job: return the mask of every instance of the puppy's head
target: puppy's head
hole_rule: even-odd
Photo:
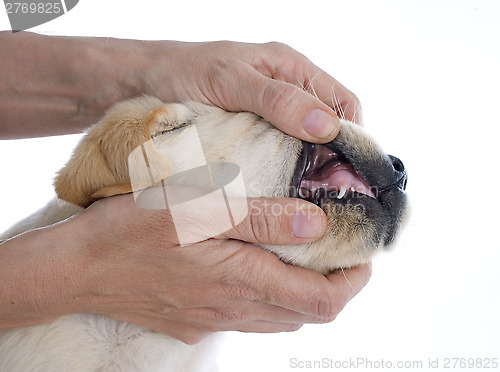
[[[385,154],[361,127],[342,120],[340,133],[332,142],[322,145],[302,142],[302,149],[291,182],[291,196],[302,198],[318,205],[325,211],[328,217],[328,231],[322,239],[306,246],[283,250],[282,255],[286,256],[287,261],[325,273],[335,268],[351,267],[370,260],[374,252],[393,243],[406,217],[407,202],[405,192],[407,176],[403,163],[396,157]],[[333,262],[337,267],[331,267]]]
[[[248,113],[229,113],[219,109],[195,103],[181,104],[165,104],[154,98],[143,97],[118,104],[98,123],[92,127],[77,147],[70,161],[57,175],[55,187],[59,197],[73,203],[86,207],[99,198],[132,191],[128,158],[138,147],[148,151],[148,169],[154,169],[157,178],[167,178],[175,174],[191,169],[200,164],[186,133],[194,127],[203,150],[203,163],[226,162],[238,165],[245,184],[245,196],[287,196],[305,199],[320,206],[328,215],[328,230],[323,238],[310,244],[283,247],[268,245],[262,246],[278,255],[285,262],[326,273],[338,268],[350,267],[370,260],[374,252],[393,243],[404,219],[406,208],[406,172],[400,160],[384,153],[362,128],[342,120],[340,133],[334,141],[324,145],[307,143],[286,135],[256,115]],[[144,185],[149,184],[145,173]]]

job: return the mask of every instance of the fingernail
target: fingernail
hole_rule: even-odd
[[[322,236],[323,228],[323,221],[320,210],[308,209],[303,209],[297,211],[292,217],[292,229],[294,236],[301,238],[318,238]]]
[[[320,109],[314,109],[306,115],[304,121],[303,126],[306,131],[311,135],[317,138],[321,139],[330,137],[337,129],[339,125],[339,119],[335,116],[328,113]]]

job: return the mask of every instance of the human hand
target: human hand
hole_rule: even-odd
[[[198,227],[200,243],[179,247],[172,218],[168,210],[151,210],[138,207],[131,194],[99,200],[75,218],[65,222],[66,228],[78,235],[71,240],[79,243],[80,252],[73,262],[80,262],[85,269],[79,280],[87,295],[80,294],[74,311],[100,313],[109,317],[134,323],[174,337],[188,344],[194,344],[213,332],[232,330],[251,332],[277,332],[298,330],[303,323],[323,323],[332,321],[346,304],[366,283],[370,275],[370,267],[366,265],[325,276],[305,269],[284,264],[277,257],[252,243],[275,244],[299,244],[315,240],[323,234],[326,227],[326,216],[318,207],[302,200],[286,198],[250,199],[249,213],[244,221],[234,229],[212,239],[207,239],[205,227],[220,219],[220,204],[200,208],[204,213],[184,216],[186,225]],[[293,212],[305,208],[308,218],[294,221]],[[290,213],[274,213],[283,209]]]
[[[358,98],[332,77],[309,61],[306,57],[287,46],[279,43],[253,44],[226,42],[192,43],[170,42],[153,42],[140,54],[136,55],[139,60],[136,64],[139,91],[156,96],[166,102],[193,100],[217,106],[230,111],[246,111],[253,112],[263,117],[281,130],[295,137],[311,142],[329,142],[338,134],[339,126],[337,114],[362,125],[361,107]]]
[[[15,278],[8,287],[13,297],[23,292],[22,301],[12,301],[0,324],[3,329],[47,322],[65,313],[91,311],[134,322],[193,344],[212,331],[236,329],[244,331],[269,332],[298,329],[302,323],[331,321],[354,293],[366,283],[370,270],[367,266],[345,271],[346,278],[333,274],[326,276],[284,264],[276,256],[250,243],[298,244],[318,239],[324,229],[316,230],[315,237],[299,238],[291,233],[291,215],[254,214],[230,234],[180,248],[175,242],[171,217],[167,211],[154,211],[137,208],[130,195],[100,201],[75,218],[49,228],[36,230],[5,243],[2,250],[5,278]],[[25,100],[22,92],[10,96],[17,100],[6,102],[2,116],[6,138],[73,133],[95,122],[112,104],[131,95],[150,94],[169,102],[193,100],[215,105],[231,111],[252,111],[262,116],[285,132],[310,142],[329,142],[339,129],[332,106],[348,119],[361,123],[361,110],[356,97],[300,54],[281,44],[252,45],[226,42],[206,43],[150,42],[110,39],[50,37],[21,32],[15,37],[9,34],[0,34],[17,54],[7,53],[9,65],[8,74],[16,79],[29,77],[30,84],[8,83],[3,86],[9,93],[12,86],[41,86],[43,99]],[[303,125],[310,112],[315,109],[323,110],[333,122],[333,128],[313,118],[308,134]],[[18,64],[19,59],[29,61],[34,50],[42,52],[44,64]],[[274,199],[274,203],[295,203],[312,208],[306,201]],[[67,50],[68,58],[62,59],[53,50]],[[214,219],[204,218],[199,223],[213,224]],[[59,95],[53,92],[64,92],[64,109]],[[306,92],[314,90],[319,99]]]
[[[0,91],[7,98],[0,103],[0,138],[19,138],[80,132],[101,118],[107,109],[117,102],[135,96],[146,94],[157,97],[165,102],[178,102],[192,100],[217,106],[230,111],[247,111],[257,113],[286,133],[310,142],[329,142],[337,134],[339,126],[335,112],[343,118],[362,124],[361,107],[356,96],[302,55],[291,48],[279,43],[253,44],[230,42],[187,43],[172,41],[147,41],[100,38],[43,36],[27,32],[16,33],[0,32],[0,42],[8,53],[0,54],[0,62],[5,68],[0,71]],[[33,53],[42,56],[36,63],[19,63],[19,61],[31,61]],[[60,50],[66,50],[65,58],[60,58]],[[32,86],[40,87],[33,93]]]

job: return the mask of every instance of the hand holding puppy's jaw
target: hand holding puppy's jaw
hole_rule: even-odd
[[[213,332],[233,330],[248,332],[280,332],[297,330],[305,323],[324,323],[333,320],[353,295],[359,291],[369,278],[364,267],[344,271],[346,276],[334,274],[324,276],[312,271],[284,264],[277,256],[251,243],[300,244],[307,240],[294,236],[295,213],[299,211],[299,219],[310,217],[305,211],[315,210],[315,206],[304,201],[285,198],[240,199],[248,205],[248,216],[234,228],[211,240],[202,234],[203,241],[183,246],[179,246],[174,220],[170,210],[140,208],[130,194],[100,200],[79,215],[60,225],[68,231],[83,235],[85,231],[93,231],[92,235],[85,235],[81,262],[85,268],[81,276],[78,296],[87,298],[86,302],[79,301],[75,312],[92,312],[141,325],[191,344],[196,343]],[[212,209],[202,208],[197,211],[186,211],[185,224],[210,226],[217,223],[224,208],[219,205]],[[326,224],[321,209],[319,214],[320,237]]]
[[[327,221],[325,213],[320,208],[313,204],[299,199],[289,198],[276,198],[254,198],[248,199],[249,211],[245,219],[239,224],[232,229],[222,234],[221,237],[241,240],[253,243],[283,245],[296,244],[300,244],[314,241],[322,237],[326,230],[327,226]]]
[[[323,210],[314,204],[295,198],[252,198],[228,197],[219,193],[210,193],[203,189],[182,186],[184,187],[157,187],[141,191],[136,200],[138,206],[148,209],[167,209],[179,241],[181,245],[197,243],[211,238],[222,239],[234,239],[257,244],[292,245],[312,242],[322,237],[327,227],[327,219]]]

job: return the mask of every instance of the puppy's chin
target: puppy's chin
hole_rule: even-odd
[[[313,243],[299,245],[283,246],[261,245],[266,249],[277,255],[283,262],[326,274],[338,269],[353,267],[370,261],[374,254],[380,246],[379,237],[376,226],[371,218],[367,216],[365,207],[351,199],[339,202],[326,201],[323,207],[328,219],[328,227],[324,236]]]

